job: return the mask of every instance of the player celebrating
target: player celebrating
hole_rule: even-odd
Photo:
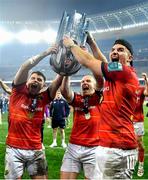
[[[137,96],[136,93],[139,86],[139,82],[136,74],[132,66],[133,54],[133,50],[131,44],[125,40],[121,39],[116,40],[111,50],[110,55],[111,63],[105,63],[100,60],[95,59],[90,53],[82,51],[80,47],[76,45],[72,39],[67,36],[63,37],[63,43],[66,47],[71,49],[71,51],[75,57],[80,63],[88,68],[97,76],[104,76],[105,80],[104,92],[103,93],[104,99],[100,107],[101,114],[101,118],[99,122],[98,134],[99,136],[99,145],[96,151],[96,169],[94,174],[94,178],[100,179],[104,178],[105,179],[111,178],[112,179],[127,179],[132,178],[132,176],[137,159],[137,144],[132,120],[136,105]]]

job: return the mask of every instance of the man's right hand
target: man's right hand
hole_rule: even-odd
[[[142,76],[147,83],[148,81],[147,74],[146,73],[142,73]]]
[[[63,38],[63,42],[64,46],[68,48],[74,46],[75,46],[75,44],[73,40],[68,36],[65,35]]]
[[[58,46],[56,44],[52,45],[50,48],[49,47],[46,51],[48,55],[52,53],[55,53],[56,54],[58,50]]]

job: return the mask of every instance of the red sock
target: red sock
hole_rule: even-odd
[[[140,162],[144,162],[144,148],[139,148],[138,151],[138,161]]]

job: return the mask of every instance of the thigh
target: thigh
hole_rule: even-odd
[[[63,129],[67,126],[66,125],[65,119],[61,119],[59,122],[59,126],[62,130]]]
[[[67,172],[61,171],[60,174],[60,179],[65,179],[63,180],[67,179],[71,179],[70,180],[74,179],[78,179],[77,178],[79,174],[80,173],[71,172]]]
[[[27,162],[27,170],[30,176],[35,176],[33,177],[40,176],[46,176],[47,174],[48,168],[46,158],[44,152],[41,150],[32,150],[31,154],[30,152],[30,157]]]
[[[121,150],[122,152],[122,159],[119,163],[119,166],[115,172],[114,178],[123,179],[132,179],[132,178],[134,171],[138,156],[138,154],[137,149],[132,149],[134,150]]]
[[[95,152],[97,147],[85,147],[84,145],[83,149],[84,147],[83,151],[81,161],[83,165],[84,174],[87,179],[93,179],[94,171],[96,162],[95,159]]]
[[[71,144],[68,144],[68,146],[65,152],[63,159],[61,168],[61,172],[74,173],[79,173],[81,169],[81,163],[79,159],[80,159],[79,152],[78,150],[79,146]]]
[[[57,120],[53,119],[52,118],[51,126],[53,129],[59,127],[59,124]]]
[[[5,179],[15,179],[20,178],[23,174],[24,164],[23,157],[21,155],[21,151],[20,153],[19,149],[13,148],[8,146],[6,149],[5,162],[5,175],[4,173]]]
[[[100,147],[100,145],[96,150],[96,163],[95,172],[96,176],[98,174],[104,178],[119,179],[131,179],[137,159],[137,150],[125,150],[113,148]]]

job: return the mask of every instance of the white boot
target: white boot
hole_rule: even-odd
[[[57,146],[57,143],[55,139],[52,144],[49,146],[52,148]]]
[[[144,174],[144,163],[143,162],[139,162],[138,170],[137,175],[138,177],[142,177]]]
[[[68,147],[67,146],[67,145],[63,139],[62,142],[61,146],[64,148]]]

